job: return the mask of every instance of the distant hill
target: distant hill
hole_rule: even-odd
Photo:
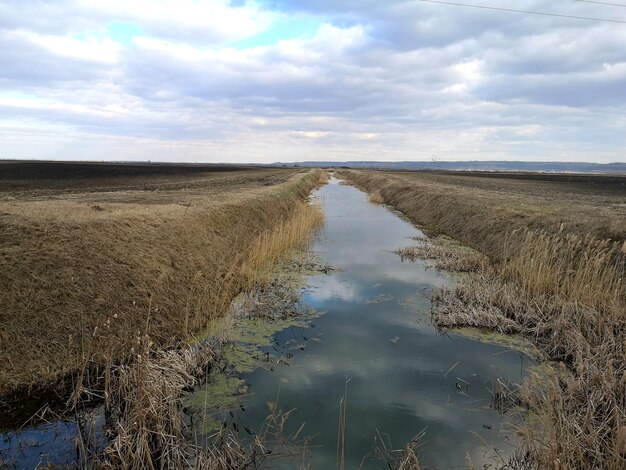
[[[514,161],[451,161],[429,162],[413,162],[349,161],[338,162],[324,161],[309,161],[311,162],[288,163],[276,163],[277,166],[324,167],[377,168],[381,169],[412,170],[426,170],[487,171],[514,171],[547,172],[604,173],[626,173],[626,163],[610,163],[606,164],[567,162],[536,162]]]

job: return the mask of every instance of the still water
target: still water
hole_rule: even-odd
[[[239,422],[251,429],[258,429],[268,413],[268,403],[277,400],[281,410],[295,409],[290,418],[292,431],[304,424],[303,433],[313,437],[308,463],[314,469],[336,469],[337,431],[341,399],[348,379],[346,418],[345,468],[380,468],[382,463],[365,458],[371,453],[377,432],[388,434],[395,447],[400,448],[422,430],[426,432],[420,452],[421,464],[447,468],[465,468],[466,452],[478,467],[497,453],[504,457],[514,450],[500,430],[503,418],[490,408],[492,383],[497,378],[512,382],[520,382],[528,361],[517,353],[455,335],[440,335],[430,321],[430,295],[432,288],[453,282],[449,276],[427,266],[424,262],[403,263],[393,250],[414,244],[412,237],[423,237],[423,233],[388,208],[370,203],[364,193],[333,179],[315,195],[325,212],[326,226],[313,247],[321,259],[339,270],[329,275],[314,275],[308,281],[303,303],[325,313],[312,321],[312,327],[297,333],[307,341],[304,350],[295,349],[288,365],[281,364],[271,369],[261,368],[243,377],[250,387],[251,396],[244,401],[244,411],[237,412]],[[290,331],[283,331],[277,337],[284,348]],[[284,468],[297,468],[296,462],[284,462]]]
[[[242,376],[251,393],[233,415],[247,429],[258,430],[268,414],[268,402],[277,402],[281,410],[294,409],[288,424],[294,432],[304,423],[302,435],[313,436],[307,463],[313,469],[336,469],[337,436],[340,402],[347,384],[345,447],[345,468],[381,468],[381,462],[370,458],[376,434],[387,435],[396,448],[401,448],[423,429],[425,434],[419,451],[422,465],[440,468],[465,468],[465,455],[469,454],[477,467],[498,455],[505,457],[514,449],[501,431],[502,417],[490,408],[492,383],[497,377],[506,382],[520,382],[529,360],[515,352],[455,335],[439,335],[430,320],[430,294],[433,288],[454,282],[449,276],[427,266],[424,262],[403,263],[393,251],[414,244],[412,238],[425,236],[399,215],[382,206],[371,204],[364,193],[334,178],[314,195],[326,214],[325,230],[316,239],[314,250],[322,263],[337,268],[333,273],[310,276],[302,303],[307,307],[324,313],[311,319],[307,328],[289,327],[275,334],[273,347],[265,348],[272,356],[290,358],[270,368],[259,368]],[[103,414],[97,409],[90,413],[93,423],[60,420],[0,433],[0,467],[33,468],[52,463],[62,466],[76,462],[77,456],[74,439],[82,430],[103,429]],[[299,461],[278,463],[283,468],[299,468]],[[102,448],[107,442],[98,431],[96,448]]]

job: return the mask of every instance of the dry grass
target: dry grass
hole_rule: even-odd
[[[416,221],[467,243],[491,258],[493,264],[484,266],[472,276],[463,280],[452,290],[442,290],[434,294],[434,321],[442,327],[475,326],[510,333],[521,333],[534,340],[551,359],[559,361],[567,368],[563,373],[527,381],[521,389],[522,398],[535,418],[527,429],[519,428],[525,446],[522,457],[511,463],[513,468],[566,469],[598,468],[615,470],[626,468],[626,312],[624,221],[620,210],[597,203],[609,195],[588,197],[600,206],[564,209],[567,197],[551,191],[552,203],[536,195],[536,185],[527,195],[519,184],[514,191],[525,196],[524,210],[510,210],[517,196],[495,191],[492,182],[484,183],[488,191],[472,180],[472,185],[446,182],[445,175],[436,175],[438,185],[429,177],[375,174],[363,172],[348,172],[343,175],[370,191],[379,190],[388,202]],[[618,242],[596,237],[609,234],[617,236]]]
[[[387,468],[395,470],[420,470],[422,469],[418,455],[418,449],[426,433],[423,430],[401,449],[394,449],[390,437],[386,434],[377,433],[374,448],[374,457]]]
[[[419,172],[393,173],[370,171],[337,171],[338,176],[346,178],[352,183],[370,193],[379,192],[386,203],[401,211],[413,221],[435,233],[443,233],[477,250],[495,260],[500,260],[505,255],[507,235],[515,230],[519,233],[529,230],[545,232],[552,235],[560,233],[577,235],[584,238],[587,234],[601,240],[609,238],[621,242],[626,241],[626,184],[615,184],[604,187],[592,181],[586,184],[544,181],[520,181],[509,179],[484,178],[477,176],[460,176]]]
[[[375,191],[371,193],[370,193],[368,197],[369,201],[375,204],[384,204],[385,202],[384,198],[383,197],[379,191]]]
[[[394,252],[399,255],[402,261],[409,261],[413,262],[421,259],[432,260],[436,268],[442,270],[458,272],[474,272],[481,268],[485,261],[484,257],[474,250],[462,249],[457,246],[451,245],[449,241],[425,239],[417,239],[418,246],[410,247],[405,247]]]
[[[103,455],[91,456],[90,464],[105,468],[171,469],[186,468],[219,468],[230,469],[258,468],[268,457],[278,455],[278,449],[283,450],[295,446],[297,436],[282,436],[285,421],[289,414],[273,410],[261,430],[250,445],[243,445],[234,433],[224,429],[213,438],[213,445],[206,449],[199,449],[186,439],[182,400],[186,392],[203,380],[215,363],[224,340],[221,336],[197,342],[194,346],[183,346],[165,351],[152,341],[147,333],[136,337],[128,359],[120,365],[111,364],[103,370],[103,389],[105,412],[114,437]],[[269,267],[288,257],[294,250],[304,248],[322,222],[322,214],[319,208],[298,201],[293,213],[257,238],[245,255],[243,262],[236,262],[222,279],[219,291],[224,299],[233,296],[242,289],[263,288],[259,283],[269,282]],[[79,402],[81,397],[100,392],[81,385],[74,392],[74,401]],[[223,305],[224,314],[228,305]]]
[[[147,335],[159,347],[171,346],[222,313],[234,295],[251,282],[241,271],[259,240],[283,226],[291,215],[303,211],[302,202],[319,180],[320,172],[297,173],[272,170],[219,175],[215,184],[213,177],[201,178],[186,190],[178,183],[171,192],[166,186],[159,189],[74,194],[50,199],[32,198],[8,199],[0,203],[2,218],[0,242],[0,284],[8,287],[0,291],[0,391],[5,396],[54,386],[58,390],[73,389],[76,382],[87,384],[102,377],[96,369],[127,359],[138,338]],[[274,247],[267,261],[276,256]],[[264,254],[254,263],[261,264]],[[10,407],[10,398],[2,404]]]

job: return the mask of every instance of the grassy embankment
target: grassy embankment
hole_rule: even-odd
[[[572,176],[493,175],[488,176],[409,172],[341,171],[341,176],[399,210],[415,222],[436,233],[446,234],[483,253],[490,261],[452,291],[439,291],[435,321],[445,327],[476,326],[523,334],[537,343],[550,359],[559,361],[564,369],[557,375],[526,382],[520,392],[533,417],[533,425],[519,430],[525,446],[515,459],[526,468],[557,469],[626,468],[626,287],[624,278],[626,258],[626,177]]]
[[[195,335],[191,344],[182,344],[177,348],[164,350],[155,347],[147,334],[140,338],[131,360],[122,365],[106,368],[104,393],[110,398],[105,404],[108,412],[114,418],[109,420],[114,436],[104,453],[95,453],[88,447],[81,451],[82,461],[90,466],[102,468],[198,468],[215,469],[264,468],[266,459],[277,458],[284,452],[302,452],[302,445],[298,437],[284,434],[284,424],[290,414],[273,409],[254,439],[248,444],[242,443],[236,431],[228,427],[223,427],[210,437],[211,445],[199,447],[189,438],[194,426],[184,420],[189,411],[186,404],[192,390],[203,383],[208,387],[218,387],[217,394],[229,394],[228,390],[210,380],[214,372],[219,376],[227,356],[224,347],[232,346],[229,339],[231,335],[237,336],[236,312],[225,321],[210,322],[219,326]],[[230,295],[239,290],[245,291],[244,299],[253,303],[245,313],[268,324],[258,327],[262,331],[277,328],[295,314],[294,307],[297,297],[290,288],[279,283],[283,279],[274,271],[287,267],[282,261],[288,261],[292,253],[305,247],[323,220],[323,215],[318,207],[297,203],[300,207],[293,214],[256,239],[243,263],[234,266],[224,291]],[[325,174],[321,174],[319,185],[325,181]],[[280,288],[290,292],[286,298]],[[210,410],[211,405],[205,401],[204,406]],[[237,311],[241,304],[237,303],[233,308]],[[231,399],[223,396],[217,400]],[[271,296],[274,291],[279,298]]]
[[[34,172],[22,165],[1,164],[0,171],[0,305],[0,392],[5,415],[26,394],[51,398],[51,389],[64,396],[78,385],[87,386],[110,379],[101,373],[140,353],[174,346],[224,311],[232,298],[256,279],[258,271],[284,251],[300,245],[320,222],[321,214],[303,201],[320,180],[321,171],[297,172],[293,170],[220,168],[219,173],[207,167],[142,166],[69,164],[52,172]]]

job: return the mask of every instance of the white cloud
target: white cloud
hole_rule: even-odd
[[[90,37],[80,40],[70,36],[41,35],[36,33],[18,30],[13,33],[16,40],[32,44],[41,48],[54,55],[87,61],[101,62],[111,64],[115,64],[119,59],[119,54],[121,50],[121,45],[109,38],[102,38]]]
[[[428,159],[434,153],[445,159],[565,159],[598,161],[625,160],[622,151],[626,142],[626,30],[618,25],[500,13],[413,2],[333,1],[307,2],[291,1],[255,2],[146,0],[101,2],[92,0],[34,2],[0,1],[0,136],[6,156],[62,158],[132,158],[252,161],[324,159]],[[600,16],[596,8],[582,3],[560,4],[537,0],[524,0],[515,7],[572,14]],[[289,28],[304,18],[317,24],[315,32],[305,34]],[[617,17],[620,10],[602,10]],[[48,138],[51,145],[37,144]]]

